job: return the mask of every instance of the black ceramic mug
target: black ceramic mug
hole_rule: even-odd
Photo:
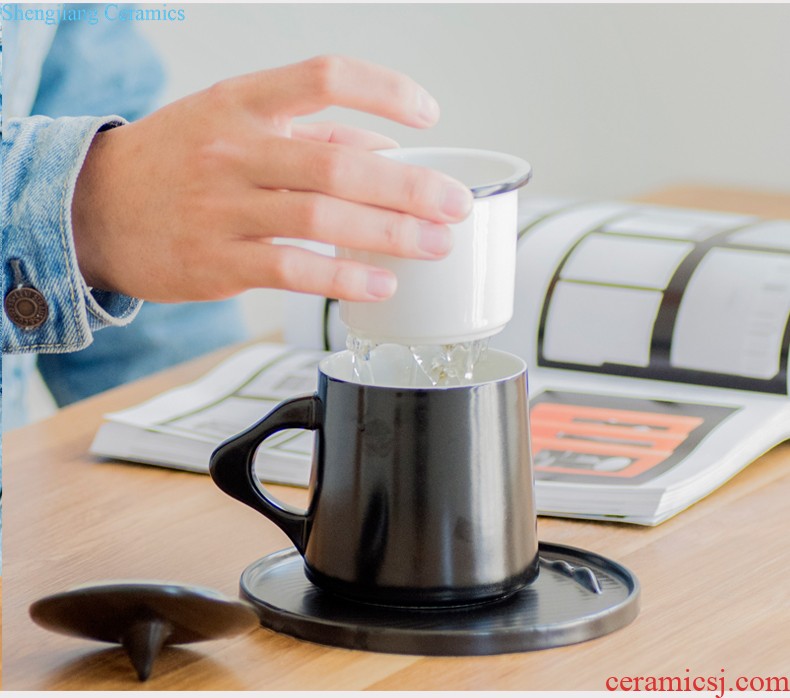
[[[511,594],[526,585],[538,574],[538,547],[528,420],[526,366],[520,358],[490,349],[476,368],[474,384],[451,387],[398,387],[399,379],[385,376],[383,386],[354,383],[350,352],[331,355],[320,363],[317,393],[281,403],[258,423],[219,446],[212,456],[209,472],[220,489],[268,517],[287,534],[303,557],[308,578],[323,589],[362,602],[414,606],[474,603]],[[254,468],[255,453],[262,440],[289,427],[316,430],[310,504],[302,513],[273,498],[258,482]]]

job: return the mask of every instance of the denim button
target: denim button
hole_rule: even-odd
[[[45,322],[49,313],[48,304],[42,293],[32,286],[23,286],[11,290],[6,296],[4,304],[5,310],[10,320],[17,326],[25,330],[32,330],[37,328]]]

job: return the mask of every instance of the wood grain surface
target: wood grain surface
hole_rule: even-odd
[[[657,528],[540,518],[540,539],[591,549],[631,567],[642,583],[642,611],[634,623],[612,635],[575,646],[530,653],[468,658],[433,658],[369,653],[319,646],[261,629],[233,639],[163,650],[145,689],[459,690],[605,690],[608,676],[721,676],[732,686],[738,677],[787,676],[790,641],[790,443],[769,452],[706,499]],[[123,651],[43,631],[29,620],[28,607],[36,598],[80,584],[110,579],[156,579],[203,585],[236,596],[240,572],[255,559],[289,545],[284,535],[264,518],[221,493],[206,476],[98,460],[86,454],[103,413],[128,406],[201,374],[225,355],[225,351],[109,392],[63,410],[51,418],[5,435],[4,472],[3,688],[8,689],[140,689]],[[790,218],[790,196],[684,185],[659,192],[639,200]],[[306,491],[276,486],[275,495],[300,506],[305,505]]]

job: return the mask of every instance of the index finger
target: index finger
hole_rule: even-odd
[[[433,125],[439,118],[439,105],[426,90],[406,75],[373,63],[342,56],[319,56],[300,63],[250,74],[235,79],[245,86],[250,107],[269,113],[297,116],[314,113],[330,106],[346,107],[383,117],[412,127],[425,127]]]

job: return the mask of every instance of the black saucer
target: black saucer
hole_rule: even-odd
[[[524,589],[504,599],[477,605],[449,608],[415,609],[374,605],[353,602],[322,591],[305,578],[302,557],[293,549],[282,550],[256,561],[243,572],[240,582],[241,596],[255,606],[263,626],[301,639],[334,646],[378,652],[427,655],[486,655],[535,650],[577,643],[607,634],[628,624],[637,616],[639,608],[639,585],[635,576],[623,566],[593,553],[571,547],[540,543],[541,566],[537,580]]]

